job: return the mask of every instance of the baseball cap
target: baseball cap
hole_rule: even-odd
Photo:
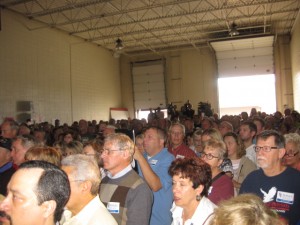
[[[0,137],[0,147],[4,148],[10,151],[12,150],[12,139]]]

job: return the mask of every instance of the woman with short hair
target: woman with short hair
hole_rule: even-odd
[[[211,182],[211,170],[208,164],[206,164],[202,159],[195,157],[190,158],[179,158],[173,161],[169,169],[169,173],[172,178],[173,185],[172,189],[174,197],[174,201],[173,206],[171,210],[173,219],[172,225],[197,225],[208,224],[209,221],[213,212],[216,207],[207,197],[209,189]]]

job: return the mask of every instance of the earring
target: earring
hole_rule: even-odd
[[[200,195],[196,195],[196,200],[199,201],[201,200],[201,196]]]

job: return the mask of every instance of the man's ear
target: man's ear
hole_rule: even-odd
[[[80,184],[80,186],[82,191],[84,192],[88,192],[89,194],[90,190],[91,192],[92,182],[88,180],[85,181]]]
[[[282,159],[286,153],[286,149],[285,148],[281,148],[277,151],[279,151],[279,158]]]
[[[47,218],[51,216],[52,215],[54,215],[56,208],[57,205],[55,201],[53,200],[48,200],[50,201],[46,201],[42,203],[43,210],[43,214],[45,218]]]

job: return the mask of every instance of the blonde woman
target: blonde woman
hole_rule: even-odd
[[[226,173],[219,168],[223,161],[226,151],[226,146],[224,142],[220,140],[212,139],[204,143],[204,149],[201,158],[210,166],[212,173],[212,183],[209,192],[208,197],[214,204],[218,205],[220,201],[230,198],[234,196],[234,189],[232,181],[230,177],[225,174]]]
[[[222,202],[217,209],[216,208],[212,219],[209,225],[283,225],[275,211],[272,210],[265,205],[259,197],[253,194],[243,194],[238,196]]]

